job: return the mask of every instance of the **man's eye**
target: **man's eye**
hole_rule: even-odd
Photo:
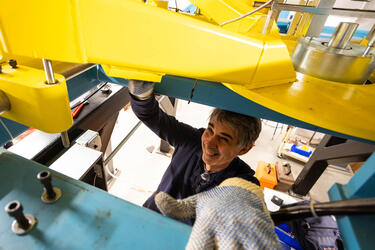
[[[227,138],[223,137],[219,137],[220,140],[228,143],[229,141]]]

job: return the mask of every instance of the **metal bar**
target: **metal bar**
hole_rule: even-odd
[[[112,159],[122,147],[127,141],[134,133],[142,123],[143,122],[139,121],[126,136],[119,144],[111,153],[103,162],[103,166],[106,166]]]
[[[318,146],[313,154],[309,160],[304,167],[302,171],[298,176],[294,184],[290,187],[290,192],[300,195],[306,195],[310,191],[313,186],[323,173],[326,168],[327,168],[328,164],[327,160],[338,159],[345,159],[349,160],[353,157],[357,156],[364,157],[369,157],[375,149],[375,146],[354,141],[347,141],[347,142],[343,139],[328,135],[326,135]]]
[[[309,163],[310,161],[304,166],[304,167],[302,171],[298,176],[294,183],[290,188],[289,193],[291,194],[295,194],[303,196],[307,195],[308,193],[315,184],[320,177],[328,166],[328,165],[327,161],[317,161]]]
[[[354,9],[338,8],[331,8],[333,9],[326,8],[322,8],[310,7],[302,5],[286,4],[276,4],[272,7],[280,11],[283,10],[295,11],[296,12],[310,13],[320,15],[331,15],[346,16],[350,17],[369,18],[375,18],[375,11],[371,10]]]
[[[231,20],[226,21],[219,25],[219,26],[223,26],[227,24],[231,23],[246,17],[260,10],[261,10],[271,4],[274,0],[270,0],[268,1],[262,5],[245,14]]]
[[[375,11],[373,10],[351,9],[339,8],[333,8],[331,13],[330,13],[331,15],[344,16],[352,17],[365,18],[375,18]]]
[[[359,25],[358,23],[345,22],[341,22],[337,28],[335,30],[329,42],[328,43],[328,47],[333,48],[341,49],[345,49],[347,45],[350,41],[355,32]]]
[[[320,148],[317,152],[318,156],[313,158],[316,160],[327,160],[344,158],[364,155],[368,157],[370,155],[375,151],[375,146],[373,145],[365,144],[360,142],[348,140],[350,141],[336,145],[333,145],[328,147],[324,147]]]
[[[54,76],[52,65],[50,60],[46,59],[43,58],[42,60],[45,73],[46,77],[46,80],[47,84],[55,84],[56,82]]]
[[[373,46],[374,46],[375,42],[375,24],[374,24],[368,34],[366,38],[368,40],[368,44],[366,49],[363,55],[363,56],[367,56]]]
[[[54,75],[51,61],[43,58],[42,60],[45,73],[46,77],[46,83],[49,84],[55,84],[56,82]],[[65,148],[69,148],[70,144],[69,136],[67,131],[65,131],[60,134],[60,135],[62,142],[62,143]]]
[[[277,20],[278,17],[280,13],[280,10],[276,9],[275,9],[272,7],[270,11],[268,13],[267,18],[264,25],[263,29],[262,34],[268,34],[271,30],[275,20]],[[275,5],[275,2],[274,3]]]
[[[63,131],[65,132],[61,132],[60,135],[62,142],[62,143],[65,148],[69,148],[70,144],[69,136],[67,131]]]
[[[319,37],[322,30],[325,24],[328,17],[328,15],[315,15],[313,16],[308,29],[306,33],[306,37]],[[323,1],[319,1],[318,5],[315,6],[315,8],[323,8],[332,9],[336,1],[337,0],[325,0]]]

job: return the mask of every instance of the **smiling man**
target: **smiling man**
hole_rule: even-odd
[[[175,148],[171,162],[163,176],[158,188],[154,194],[147,200],[143,206],[160,213],[155,203],[154,198],[156,194],[162,191],[177,199],[182,199],[187,197],[210,189],[218,185],[226,179],[233,177],[239,177],[259,185],[258,181],[254,176],[254,172],[245,162],[237,157],[246,153],[253,147],[255,141],[258,137],[261,130],[261,124],[260,119],[215,108],[210,117],[208,127],[197,129],[178,121],[173,117],[166,114],[160,109],[158,104],[153,95],[153,84],[145,82],[129,80],[129,91],[131,94],[131,105],[134,112],[141,121],[162,139],[166,141]],[[194,221],[184,221],[188,224],[192,224]]]

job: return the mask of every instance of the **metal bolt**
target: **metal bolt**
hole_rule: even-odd
[[[6,205],[5,210],[10,216],[15,218],[20,228],[24,229],[25,230],[29,228],[30,224],[28,220],[25,216],[23,212],[23,207],[21,203],[19,201],[15,200],[10,202]]]
[[[17,68],[17,61],[13,59],[12,59],[8,61],[9,65],[13,68]]]
[[[48,171],[42,171],[38,173],[37,177],[44,186],[44,189],[47,195],[47,199],[51,200],[55,198],[56,196],[56,194],[53,189],[51,182],[52,178],[51,177],[51,173]]]
[[[60,189],[52,186],[52,176],[50,172],[50,171],[45,170],[38,173],[37,177],[40,181],[44,187],[44,192],[42,193],[41,200],[46,203],[53,203],[59,199],[61,197],[62,193]]]

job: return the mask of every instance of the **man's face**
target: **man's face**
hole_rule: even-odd
[[[252,146],[250,146],[247,148],[242,148],[238,145],[239,139],[237,134],[234,130],[228,123],[218,121],[214,118],[210,120],[207,128],[202,135],[201,139],[202,143],[202,148],[203,152],[202,159],[206,166],[207,170],[217,172],[225,169],[236,156],[243,154],[249,151]]]

